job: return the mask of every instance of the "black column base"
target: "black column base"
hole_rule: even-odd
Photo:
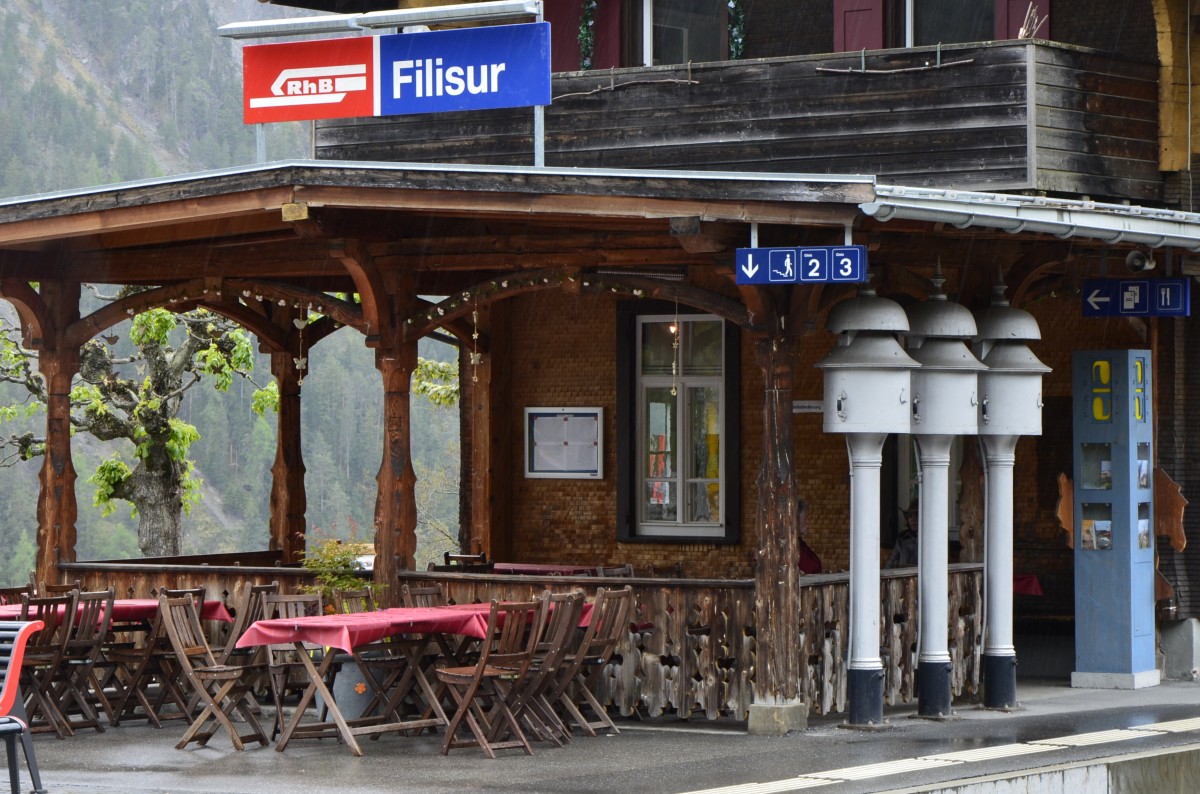
[[[919,661],[918,665],[916,685],[918,697],[918,717],[944,718],[951,716],[952,687],[951,682],[952,662]]]
[[[884,678],[882,669],[852,669],[847,670],[848,721],[851,726],[869,726],[882,724],[883,719],[883,692]]]
[[[1016,668],[1017,662],[1015,654],[1002,656],[983,654],[982,659],[983,689],[983,703],[985,708],[1002,709],[1013,709],[1018,707],[1016,680]]]

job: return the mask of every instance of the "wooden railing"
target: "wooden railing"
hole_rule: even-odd
[[[632,586],[636,608],[630,632],[598,686],[597,697],[626,716],[638,711],[655,717],[671,709],[682,718],[701,713],[711,719],[725,714],[744,720],[753,701],[753,673],[755,657],[754,592],[753,580],[619,579],[567,576],[511,576],[433,572],[400,572],[400,582],[439,582],[450,600],[458,604],[496,599],[527,599],[540,592]],[[848,636],[849,575],[844,573],[806,576],[801,581],[801,644],[806,661],[800,690],[814,711],[823,715],[846,710],[846,640]],[[916,569],[901,569],[881,573],[881,648],[885,677],[885,702],[891,706],[915,699],[916,647],[918,622]],[[982,636],[982,565],[958,564],[950,566],[948,626],[954,696],[969,696],[978,693]]]
[[[753,580],[652,578],[604,579],[587,576],[537,576],[401,571],[400,584],[438,582],[453,603],[527,599],[546,590],[557,592],[579,589],[592,594],[597,587],[632,587],[636,603],[630,631],[598,686],[597,697],[627,716],[637,711],[655,717],[671,710],[682,718],[701,714],[711,719],[724,715],[746,720],[752,699],[756,641]],[[306,569],[290,566],[225,564],[227,559],[192,557],[152,560],[59,563],[62,580],[80,579],[83,587],[96,590],[114,584],[120,597],[147,597],[164,583],[173,587],[205,586],[212,598],[222,598],[232,607],[248,585],[276,580],[287,593],[314,581]],[[826,714],[846,711],[846,644],[848,636],[849,574],[806,575],[801,581],[800,643],[805,660],[799,689],[815,713]],[[885,570],[881,576],[881,654],[884,664],[886,704],[896,705],[914,700],[918,617],[916,569]],[[948,627],[954,696],[972,696],[979,690],[982,637],[982,566],[973,564],[950,565]],[[250,556],[248,562],[270,561]]]

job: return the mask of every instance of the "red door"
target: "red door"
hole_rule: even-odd
[[[868,49],[882,49],[884,45],[884,0],[834,0],[834,50],[840,52]]]

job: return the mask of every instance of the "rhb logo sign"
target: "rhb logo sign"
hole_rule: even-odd
[[[362,117],[539,105],[550,104],[550,51],[548,22],[444,31],[248,46],[243,49],[244,77],[244,119],[247,124],[331,118]]]
[[[373,115],[375,106],[374,49],[372,38],[348,38],[335,40],[290,43],[245,47],[243,51],[244,75],[244,114],[246,124]]]

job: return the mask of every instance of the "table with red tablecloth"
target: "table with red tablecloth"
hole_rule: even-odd
[[[158,612],[159,603],[157,598],[135,598],[133,599],[115,599],[113,605],[113,623],[149,623],[153,621]],[[234,621],[223,602],[216,600],[205,600],[200,615],[202,620],[215,620],[230,623]],[[19,620],[22,612],[22,604],[0,605],[0,620]]]
[[[277,750],[283,750],[298,729],[315,737],[324,726],[333,727],[354,755],[363,755],[355,736],[449,724],[422,661],[439,635],[451,635],[480,639],[487,637],[490,603],[426,607],[385,609],[373,612],[339,614],[260,620],[251,625],[237,642],[237,647],[292,645],[309,676],[309,684],[276,745]],[[409,668],[410,689],[421,693],[430,713],[417,720],[405,720],[394,712],[398,699],[380,691],[381,702],[386,702],[381,717],[346,720],[325,683],[337,655],[325,652],[317,665],[310,653],[315,646],[340,649],[349,653],[361,664],[360,650],[387,638],[401,636],[412,642],[397,642],[393,650],[403,653]],[[307,704],[319,695],[327,706],[329,721],[301,726]],[[590,622],[591,605],[586,603],[580,625]],[[396,718],[392,721],[385,720],[390,712]]]

